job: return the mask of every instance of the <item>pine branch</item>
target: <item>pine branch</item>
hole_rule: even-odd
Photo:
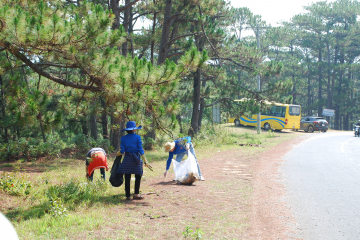
[[[167,44],[162,48],[165,49],[169,44],[173,44],[171,43],[181,38],[194,35],[196,35],[199,33],[189,33],[191,34],[187,34],[174,38],[167,42]]]
[[[167,56],[166,58],[170,58],[175,56],[184,54],[184,51],[180,51],[182,52],[176,52],[172,54]]]
[[[67,81],[62,78],[52,75],[42,69],[35,64],[30,61],[25,55],[20,52],[17,48],[11,47],[11,44],[7,42],[0,42],[0,45],[5,48],[12,54],[17,57],[17,59],[22,61],[34,71],[40,75],[60,84],[74,88],[88,90],[97,92],[102,90],[98,87],[95,87],[84,85],[79,84]]]
[[[117,9],[120,13],[121,12],[131,7],[139,1],[140,0],[134,0],[134,1],[129,3],[129,4],[122,7],[120,7]]]

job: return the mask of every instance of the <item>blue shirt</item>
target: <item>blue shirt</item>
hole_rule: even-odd
[[[124,152],[133,153],[140,153],[140,155],[143,155],[144,153],[144,149],[143,151],[141,137],[132,132],[131,132],[121,138],[121,142],[120,151],[121,154],[124,154]]]
[[[191,143],[191,137],[189,136],[187,137],[181,138],[177,140],[173,141],[175,142],[175,147],[174,151],[170,152],[169,151],[169,156],[167,161],[166,170],[168,170],[170,168],[171,162],[173,158],[173,155],[185,152],[187,151],[185,145],[187,143]]]

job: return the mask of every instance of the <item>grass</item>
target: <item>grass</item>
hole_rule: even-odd
[[[31,191],[29,195],[10,196],[4,191],[0,192],[0,201],[5,200],[6,204],[0,205],[2,211],[14,225],[21,239],[129,239],[160,238],[172,236],[179,239],[186,237],[188,239],[208,239],[214,231],[226,236],[228,230],[238,227],[247,227],[246,214],[239,216],[243,222],[234,223],[228,218],[232,215],[228,210],[220,211],[218,217],[212,222],[199,223],[199,217],[196,213],[190,222],[178,222],[176,227],[172,225],[175,220],[171,218],[162,218],[163,215],[169,215],[169,208],[164,207],[142,211],[142,204],[126,205],[124,187],[116,188],[111,187],[108,181],[104,183],[100,181],[100,173],[97,169],[94,174],[94,183],[85,182],[85,166],[84,161],[73,159],[58,159],[54,161],[43,163],[30,162],[26,163],[20,161],[0,165],[0,170],[4,167],[15,167],[18,171],[20,167],[28,166],[41,169],[36,173],[15,172],[22,178],[32,182]],[[194,139],[196,154],[201,166],[201,161],[220,152],[236,149],[243,156],[252,157],[282,142],[294,138],[296,134],[268,132],[258,135],[253,128],[238,128],[229,123],[221,125],[204,127],[198,137]],[[145,174],[142,181],[141,189],[142,193],[154,191],[153,186],[146,184],[148,180],[160,177],[165,169],[165,163],[168,155],[159,146],[157,150],[145,152],[147,157],[153,167],[154,173],[144,168]],[[213,192],[223,191],[233,184],[241,186],[239,190],[244,201],[244,212],[249,207],[246,202],[251,196],[252,189],[249,182],[225,182],[221,183],[209,180],[205,182]],[[184,197],[178,197],[174,191],[167,191],[163,196],[169,199],[169,205],[178,202],[185,206],[191,206],[191,199]],[[144,213],[163,223],[155,222],[149,226],[148,218],[144,218]],[[240,143],[260,144],[260,147],[239,146]],[[120,220],[121,225],[116,229],[105,230],[103,226],[117,226]],[[203,211],[207,211],[206,203],[199,201],[202,205],[199,214]],[[148,236],[146,229],[150,228],[155,236]],[[109,166],[113,164],[113,159],[108,159]],[[110,172],[106,172],[107,180]]]

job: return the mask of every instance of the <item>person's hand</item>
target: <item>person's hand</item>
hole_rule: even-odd
[[[86,174],[86,178],[89,178],[89,174],[87,172]]]
[[[190,149],[190,144],[188,143],[186,143],[185,147],[187,151]]]
[[[106,171],[110,170],[108,169],[110,168],[106,167]]]
[[[164,177],[166,178],[168,173],[168,171],[167,169],[164,173]]]
[[[149,170],[153,171],[152,166],[147,163],[144,163],[144,164],[148,169],[149,167]]]

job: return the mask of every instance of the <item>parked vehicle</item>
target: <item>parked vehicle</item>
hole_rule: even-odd
[[[298,130],[305,130],[303,131],[308,132],[313,133],[311,132],[317,131],[326,132],[328,129],[328,123],[324,118],[320,117],[315,117],[309,116],[301,119],[300,124],[300,129]]]
[[[264,103],[270,107],[261,110],[261,126],[265,131],[272,130],[280,131],[283,129],[289,129],[296,130],[300,127],[299,123],[301,116],[301,106],[297,105],[277,103],[273,102],[269,102],[265,101]],[[239,118],[234,118],[233,120],[235,125],[238,126],[242,125],[247,126],[252,126],[257,127],[257,115],[255,114],[250,117],[244,116],[244,115]],[[239,102],[244,101],[244,98],[239,100],[233,100]]]
[[[355,137],[360,137],[360,126],[356,126],[355,124],[354,129],[354,133]]]

